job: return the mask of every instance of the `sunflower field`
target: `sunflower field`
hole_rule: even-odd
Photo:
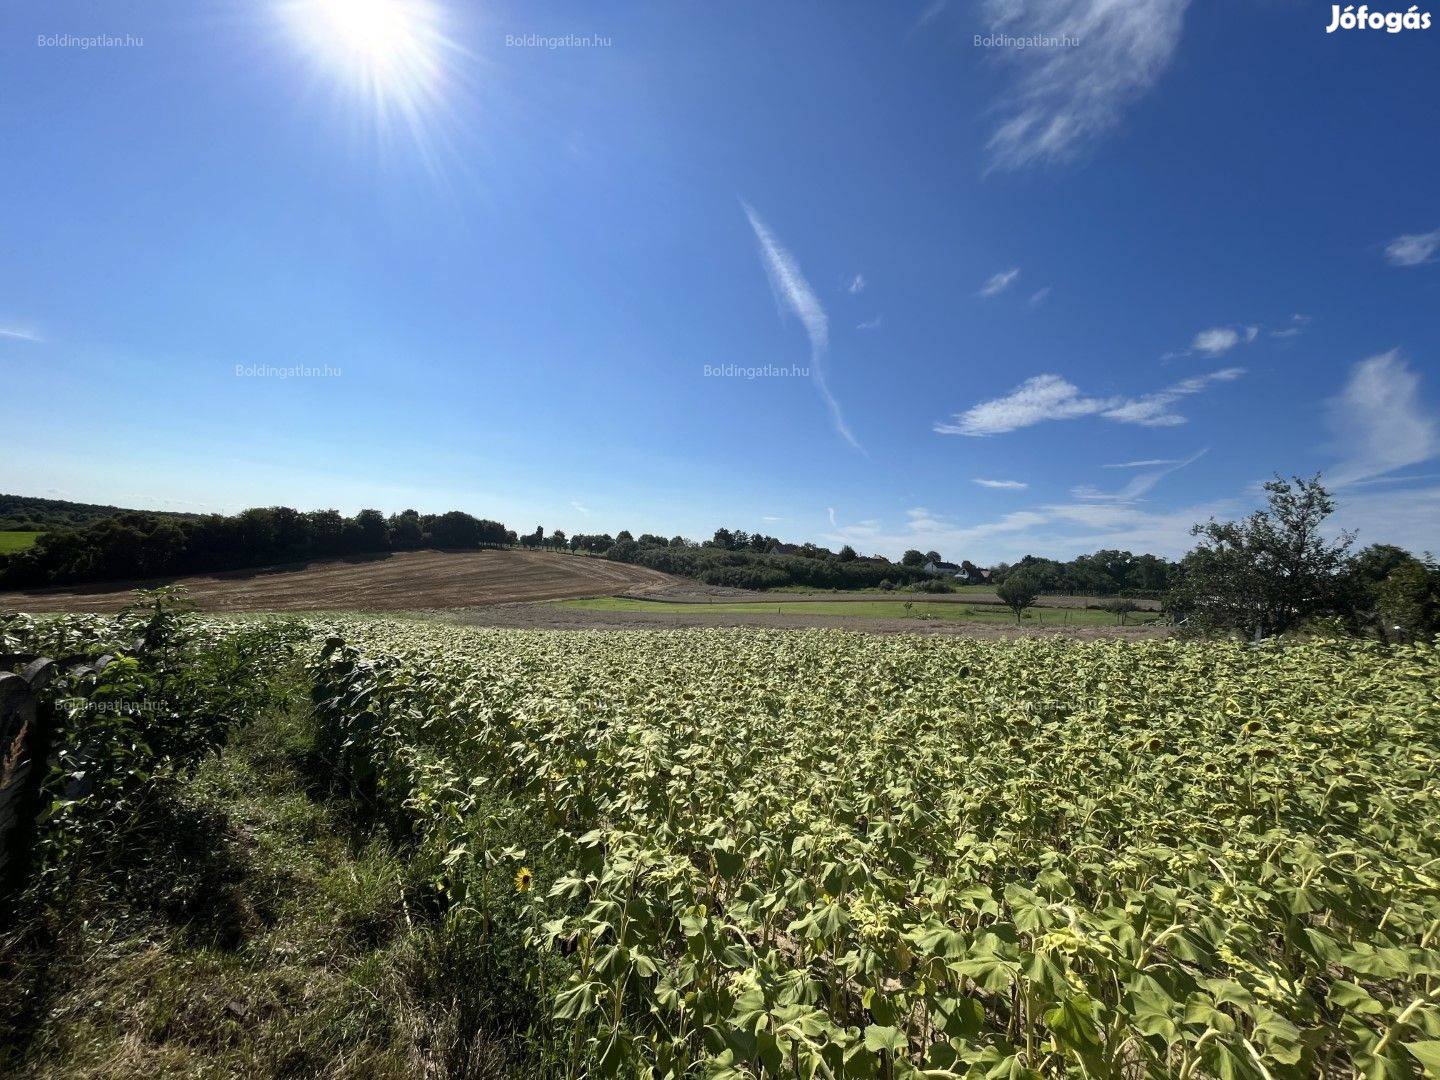
[[[471,890],[474,865],[509,888],[548,1011],[549,1063],[559,1075],[686,1077],[1419,1077],[1440,1071],[1440,651],[1433,645],[1390,647],[1350,639],[1283,643],[1003,641],[756,630],[570,633],[467,629],[400,620],[336,626],[309,668],[323,732],[341,782],[433,862],[436,894],[454,910],[484,911],[494,901]],[[542,848],[500,847],[490,840],[499,814],[520,815],[546,838]]]

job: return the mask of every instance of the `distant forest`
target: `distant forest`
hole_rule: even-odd
[[[13,531],[41,531],[82,526],[126,512],[123,508],[105,505],[80,503],[44,498],[0,494],[0,530]],[[190,517],[194,515],[158,512],[148,512],[157,517],[176,518]]]
[[[1151,556],[1109,550],[1063,562],[1033,557],[984,571],[968,561],[945,565],[939,552],[908,551],[898,563],[882,556],[863,556],[847,545],[836,551],[813,544],[791,544],[767,534],[720,528],[706,541],[646,534],[567,534],[562,530],[519,533],[498,522],[455,511],[437,515],[410,510],[387,516],[376,510],[363,510],[349,518],[333,510],[303,512],[285,507],[253,508],[234,515],[193,515],[149,512],[0,494],[3,526],[44,532],[30,549],[0,558],[0,587],[19,588],[160,577],[425,548],[450,550],[508,546],[567,551],[641,565],[719,586],[760,589],[800,586],[841,589],[879,588],[945,591],[962,584],[997,584],[1021,569],[1042,591],[1159,596],[1171,582],[1176,564]]]

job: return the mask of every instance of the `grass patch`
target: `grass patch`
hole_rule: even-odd
[[[284,703],[244,726],[157,812],[165,827],[147,831],[149,858],[170,868],[167,895],[75,891],[50,908],[25,910],[0,933],[0,1075],[45,1078],[159,1076],[500,1077],[543,1074],[548,1068],[524,1033],[540,1014],[538,1000],[525,984],[518,924],[496,907],[459,918],[434,896],[434,860],[368,822],[366,813],[329,790],[328,767],[318,759],[306,684],[298,669],[283,676],[291,682]]]
[[[26,550],[34,544],[43,533],[34,531],[8,530],[0,530],[0,555],[6,555]]]
[[[916,600],[907,602],[903,600],[847,601],[802,601],[679,603],[617,597],[553,601],[556,606],[569,609],[609,612],[642,612],[664,615],[808,615],[890,619],[913,619],[958,622],[982,621],[997,622],[1014,621],[1014,615],[1002,606]],[[1113,625],[1117,620],[1109,613],[1078,608],[1056,609],[1033,608],[1026,612],[1024,622],[1037,625]],[[1131,622],[1142,621],[1132,615]]]

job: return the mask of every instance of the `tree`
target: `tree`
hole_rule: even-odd
[[[926,560],[925,554],[915,549],[911,549],[904,552],[902,556],[902,565],[916,567],[923,566]]]
[[[930,550],[925,555],[925,559],[929,562],[937,564],[941,563],[943,560],[938,551]]]
[[[1376,609],[1383,637],[1413,640],[1430,636],[1440,630],[1440,567],[1410,557],[1407,562],[1394,569],[1378,587]]]
[[[1320,530],[1336,504],[1316,475],[1311,479],[1279,477],[1265,484],[1269,506],[1236,523],[1211,521],[1194,526],[1191,533],[1201,538],[1198,546],[1181,563],[1181,582],[1171,590],[1169,605],[1190,629],[1202,631],[1237,631],[1256,638],[1288,632],[1314,616],[1350,612],[1346,554],[1354,538],[1347,533],[1332,542]]]
[[[449,511],[435,519],[430,528],[431,543],[437,548],[470,548],[478,546],[480,535],[480,522],[470,514],[460,511]]]
[[[392,546],[398,550],[409,550],[421,547],[424,541],[424,536],[418,512],[412,509],[408,509],[399,514],[392,515],[388,522]]]
[[[370,552],[387,550],[390,545],[390,531],[384,515],[378,510],[362,509],[357,514],[354,520],[357,550]]]
[[[1033,578],[1023,572],[1010,575],[997,589],[997,596],[1015,613],[1018,623],[1023,611],[1034,604],[1040,593],[1039,585]]]
[[[556,529],[551,532],[550,542],[551,546],[557,549],[563,549],[567,543],[567,536],[564,530],[560,529]]]
[[[837,557],[839,561],[846,562],[855,560],[858,556],[853,547],[847,544],[841,548]]]

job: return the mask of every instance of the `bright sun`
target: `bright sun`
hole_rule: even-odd
[[[289,21],[298,32],[303,46],[311,52],[324,74],[373,99],[379,105],[390,103],[411,110],[436,95],[448,42],[443,33],[439,9],[428,0],[288,0],[282,5]]]

